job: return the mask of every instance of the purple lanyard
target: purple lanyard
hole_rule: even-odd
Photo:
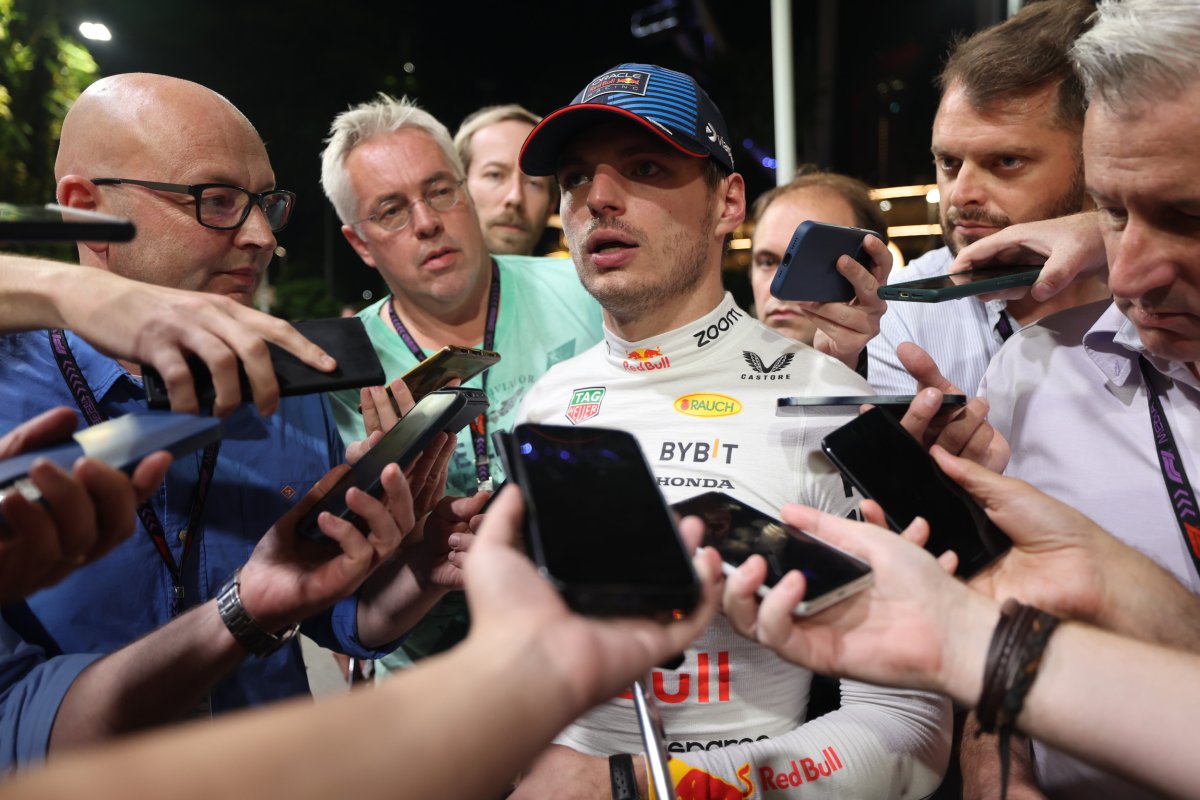
[[[492,486],[487,449],[487,419],[484,411],[470,424],[474,447],[477,484],[480,491],[492,491]],[[500,279],[498,266],[493,259],[483,346],[485,350],[493,350],[500,300]],[[424,361],[428,356],[417,343],[398,316],[393,300],[388,300],[387,307],[392,325],[403,342],[418,361]],[[486,370],[481,377],[481,388],[486,394],[488,375]]]
[[[149,501],[142,503],[136,511],[171,577],[173,593],[171,608],[172,617],[180,613],[184,597],[182,569],[203,531],[202,518],[215,469],[220,442],[215,442],[204,449],[197,483],[189,510],[187,527],[180,535],[184,542],[180,563],[176,564],[168,544],[163,526]],[[98,403],[70,348],[63,329],[49,330],[51,347],[61,373],[89,426],[108,420]]]
[[[1198,573],[1200,573],[1200,520],[1194,491],[1186,473],[1181,454],[1162,406],[1159,393],[1152,381],[1152,370],[1144,356],[1139,356],[1139,364],[1147,392],[1151,424],[1160,466],[1166,487],[1180,530]]]

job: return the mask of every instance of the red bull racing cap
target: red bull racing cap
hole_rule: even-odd
[[[694,79],[685,74],[654,65],[627,63],[613,67],[594,79],[567,105],[546,116],[532,131],[521,148],[520,167],[527,175],[548,176],[555,173],[562,148],[577,133],[593,125],[612,120],[614,114],[643,125],[677,149],[691,156],[713,158],[730,171],[735,169],[725,122],[718,108]]]

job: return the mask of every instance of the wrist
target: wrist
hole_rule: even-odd
[[[233,637],[248,653],[260,657],[269,655],[285,645],[296,633],[299,627],[298,623],[276,629],[266,627],[250,613],[243,602],[240,589],[240,569],[234,572],[221,587],[216,598],[218,615],[228,631]]]
[[[936,677],[935,690],[946,694],[961,704],[972,708],[977,704],[982,692],[985,666],[993,632],[1000,617],[1000,605],[992,599],[970,590],[948,616],[948,621],[942,642],[942,668]]]

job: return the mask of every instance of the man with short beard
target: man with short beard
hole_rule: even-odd
[[[1085,201],[1081,147],[1084,110],[1082,88],[1066,55],[1072,43],[1085,29],[1094,5],[1087,0],[1031,4],[1005,22],[974,35],[954,48],[938,80],[943,93],[933,126],[932,147],[940,199],[939,211],[945,245],[892,272],[888,282],[902,282],[946,274],[960,248],[1011,224],[1063,216],[1081,210]],[[880,333],[868,343],[868,379],[881,394],[912,394],[917,384],[895,355],[898,344],[913,341],[931,355],[945,377],[969,395],[974,395],[988,363],[1011,333],[1053,312],[1107,297],[1107,287],[1099,279],[1078,283],[1051,300],[1040,304],[1029,297],[1009,301],[972,298],[935,304],[892,302],[880,323]]]
[[[843,515],[856,505],[836,471],[819,450],[820,437],[847,420],[847,415],[776,417],[776,398],[789,395],[856,395],[869,391],[866,382],[838,360],[771,330],[737,307],[721,283],[724,242],[745,216],[744,182],[735,170],[724,121],[707,94],[687,75],[645,64],[622,64],[593,79],[571,104],[547,116],[525,142],[520,165],[529,175],[556,175],[562,196],[560,214],[579,277],[604,309],[604,341],[547,371],[521,402],[520,421],[626,429],[636,437],[668,502],[681,501],[709,491],[722,491],[777,517],[782,504],[800,500]],[[655,670],[649,684],[663,712],[675,786],[686,797],[700,784],[706,797],[737,796],[748,784],[776,797],[925,797],[937,787],[949,753],[949,706],[939,697],[842,681],[842,708],[809,720],[810,672],[782,662],[759,645],[738,637],[719,616],[686,651],[679,668]],[[610,700],[569,727],[527,773],[513,798],[647,796],[640,752],[642,747],[630,697]],[[890,269],[890,255],[881,241],[868,236],[866,247],[877,269]],[[622,779],[638,793],[610,791]]]
[[[454,144],[466,172],[466,186],[474,202],[489,253],[526,256],[532,256],[541,238],[552,210],[557,204],[557,191],[548,177],[525,175],[517,164],[521,145],[541,117],[516,104],[488,106],[477,110],[464,119],[454,137]]]

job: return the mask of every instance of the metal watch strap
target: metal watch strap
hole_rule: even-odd
[[[609,756],[610,777],[612,800],[639,800],[637,790],[636,775],[634,769],[632,755],[623,753]]]
[[[227,580],[220,589],[217,598],[217,607],[220,618],[235,640],[251,654],[260,658],[271,654],[288,642],[298,632],[299,624],[295,624],[278,634],[273,634],[263,630],[245,610],[240,597],[240,567]]]

